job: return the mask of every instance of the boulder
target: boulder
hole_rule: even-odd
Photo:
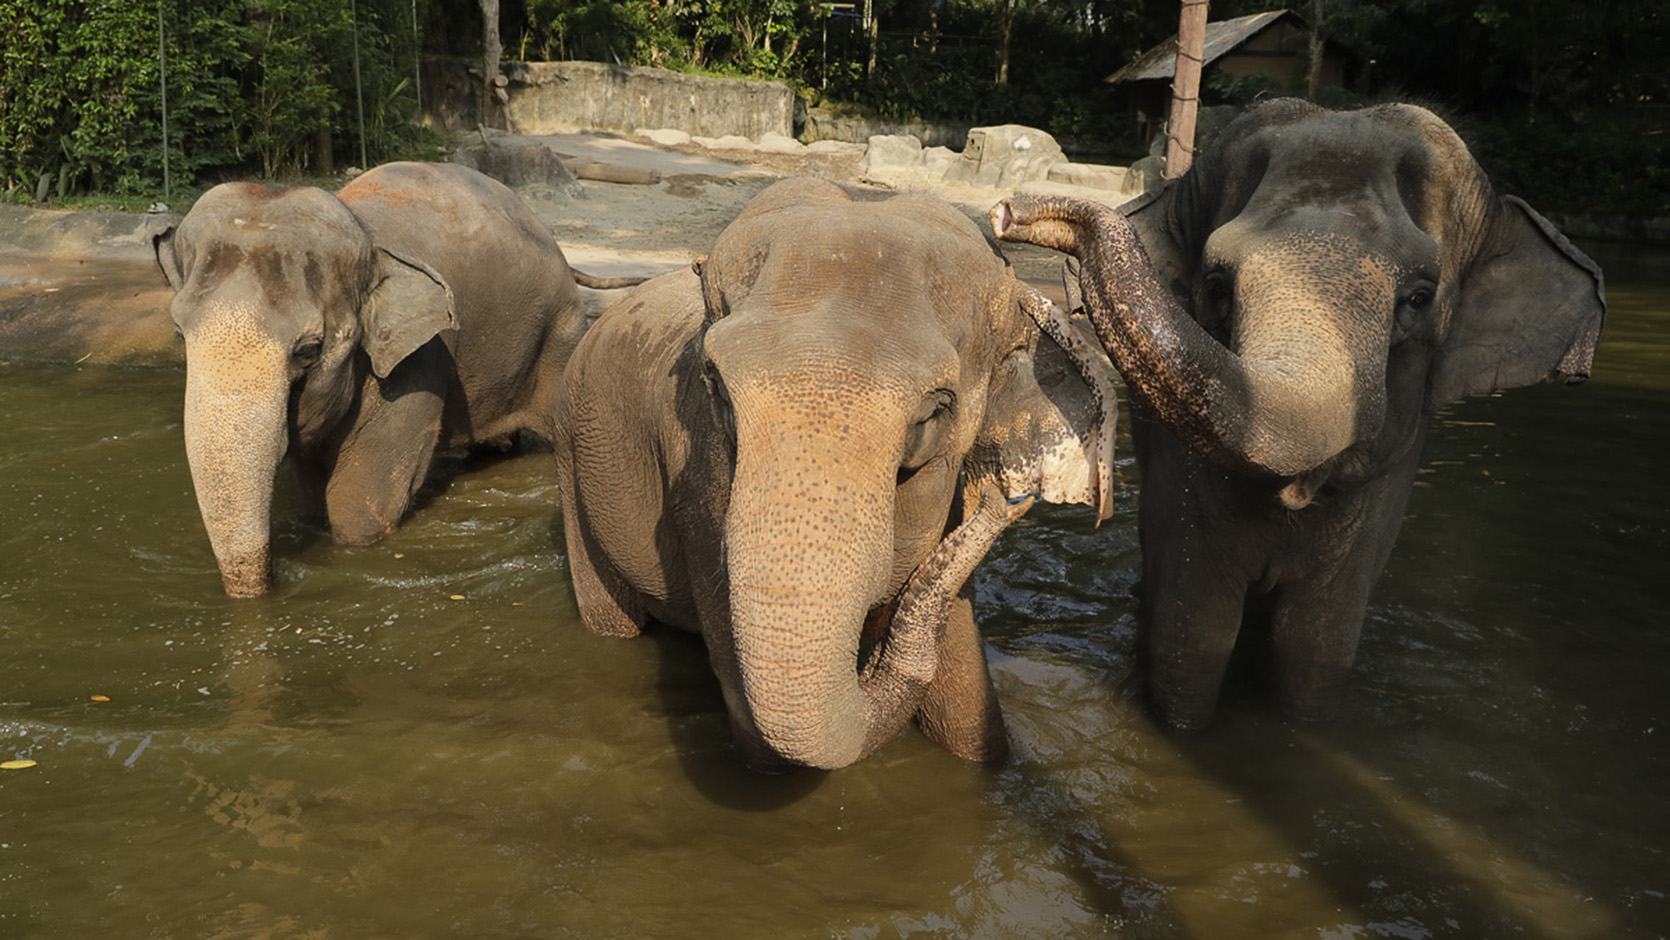
[[[1165,159],[1163,155],[1158,156],[1150,155],[1135,161],[1127,171],[1127,179],[1124,187],[1126,191],[1141,193],[1160,186],[1164,182]]]
[[[860,170],[867,174],[882,170],[914,167],[921,163],[923,152],[922,144],[916,137],[907,135],[874,135],[869,137],[866,152],[860,163]]]
[[[1048,170],[1047,177],[1049,181],[1078,187],[1107,190],[1117,192],[1124,189],[1128,172],[1126,168],[1092,164],[1066,162],[1053,165]]]
[[[513,189],[533,185],[547,186],[569,197],[578,198],[585,196],[583,189],[557,153],[538,141],[511,135],[489,135],[472,138],[472,142],[458,147],[452,155],[452,162],[475,169],[502,182]]]
[[[925,148],[922,152],[921,161],[921,168],[924,173],[934,179],[944,179],[946,174],[959,158],[959,154],[944,145]]]
[[[692,136],[691,140],[696,144],[710,150],[735,150],[752,149],[754,145],[748,138],[737,135],[726,135],[719,137]]]
[[[635,136],[646,139],[657,146],[672,147],[690,143],[693,137],[687,132],[682,130],[669,128],[660,128],[645,130],[641,129],[635,132]]]
[[[834,140],[817,140],[806,145],[806,152],[812,154],[818,154],[844,156],[859,156],[867,149],[867,145]]]
[[[1059,145],[1051,135],[1039,129],[1012,124],[970,129],[961,157],[947,171],[945,179],[991,188],[1013,189],[1023,182],[1045,179],[1051,166],[1068,162]]]
[[[806,146],[799,141],[785,135],[774,132],[765,132],[760,138],[757,147],[760,152],[775,153],[803,153]]]

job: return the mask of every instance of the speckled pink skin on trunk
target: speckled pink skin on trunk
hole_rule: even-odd
[[[1513,197],[1498,197],[1455,133],[1423,109],[1399,105],[1332,113],[1295,100],[1260,105],[1226,129],[1185,177],[1118,210],[1080,200],[1016,196],[992,210],[993,230],[1001,239],[1030,242],[1072,254],[1086,313],[1137,403],[1134,435],[1143,481],[1140,514],[1150,699],[1164,722],[1188,730],[1208,723],[1249,602],[1268,612],[1278,696],[1287,713],[1306,720],[1330,717],[1338,708],[1373,584],[1391,552],[1433,412],[1464,395],[1564,377],[1574,382],[1586,377],[1605,320],[1601,271],[1537,213]]]

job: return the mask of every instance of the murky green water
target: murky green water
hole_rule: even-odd
[[[1196,738],[1159,735],[1141,709],[1136,677],[1134,493],[1097,533],[1080,513],[1037,510],[1009,533],[982,570],[981,606],[1017,756],[998,771],[964,765],[910,731],[869,761],[835,774],[757,778],[730,757],[723,706],[697,640],[666,634],[629,641],[594,638],[575,619],[547,453],[464,466],[396,536],[373,548],[336,547],[280,497],[276,594],[253,602],[224,600],[191,493],[180,433],[181,372],[0,365],[0,757],[39,763],[0,775],[0,937],[9,938],[1031,938],[1659,937],[1670,931],[1669,682],[1670,254],[1598,248],[1614,305],[1593,381],[1581,389],[1534,388],[1464,403],[1437,429],[1398,549],[1376,595],[1343,719],[1326,727],[1300,728],[1273,718],[1256,684],[1230,690],[1220,722]]]

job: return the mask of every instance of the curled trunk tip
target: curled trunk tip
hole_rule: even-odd
[[[270,553],[267,549],[258,550],[218,561],[226,595],[235,598],[244,598],[260,596],[269,592],[272,585]]]

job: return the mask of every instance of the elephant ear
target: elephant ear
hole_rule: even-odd
[[[152,232],[150,236],[154,257],[167,283],[174,291],[179,292],[184,284],[184,273],[178,258],[175,241],[177,227],[170,223]]]
[[[1033,494],[1048,502],[1089,505],[1097,509],[1097,523],[1112,513],[1113,445],[1117,406],[1111,378],[1113,370],[1086,320],[1072,318],[1026,284],[1014,283],[1014,299],[1046,336],[1008,354],[991,381],[984,422],[970,458],[972,476],[992,476],[1010,500]]]
[[[1503,198],[1482,251],[1465,276],[1443,332],[1428,381],[1427,406],[1431,410],[1471,394],[1550,381],[1561,373],[1571,385],[1587,379],[1604,325],[1606,305],[1602,270],[1530,206],[1512,196]]]
[[[692,260],[691,268],[698,278],[705,309],[704,321],[709,324],[723,318],[729,311],[724,295],[718,284],[718,278],[712,269],[709,256],[703,255]]]
[[[1127,216],[1140,239],[1159,281],[1188,305],[1189,292],[1186,288],[1195,259],[1176,227],[1174,206],[1186,190],[1180,180],[1167,180],[1161,187],[1150,191],[1120,206],[1118,211]]]
[[[379,378],[386,378],[399,363],[442,331],[458,329],[454,296],[451,287],[439,273],[420,260],[379,247],[377,251],[377,282],[362,304],[361,313],[363,336],[361,343],[371,359],[373,370]]]

